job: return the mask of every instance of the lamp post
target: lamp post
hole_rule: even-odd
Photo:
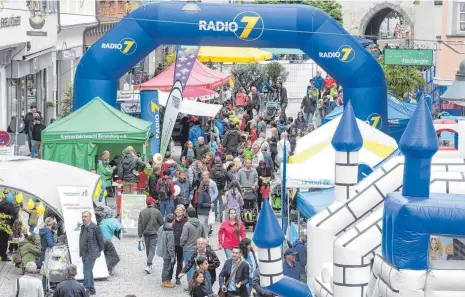
[[[445,93],[441,96],[440,97],[441,100],[447,100],[462,106],[465,106],[465,60],[463,60],[460,64],[459,68],[456,74],[456,78],[454,82],[453,82],[451,86],[449,86]]]

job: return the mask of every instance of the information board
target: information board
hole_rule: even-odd
[[[121,208],[122,215],[122,219],[121,221],[124,229],[134,229],[138,228],[138,222],[139,214],[146,206],[146,195],[122,194],[122,210]]]
[[[423,49],[390,49],[386,48],[384,51],[384,65],[392,65],[415,66],[433,66],[433,50]]]

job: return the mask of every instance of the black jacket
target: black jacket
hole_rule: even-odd
[[[231,152],[237,153],[239,144],[240,144],[241,138],[239,131],[237,129],[233,128],[228,131],[225,135],[223,142],[224,147],[226,151],[226,153],[233,153]]]
[[[87,297],[89,296],[85,289],[84,285],[73,279],[67,279],[58,284],[54,292],[53,297]]]
[[[260,282],[260,271],[258,267],[257,267],[253,274],[253,289],[254,289],[256,293],[256,297],[271,297],[275,296],[274,294],[261,287]]]
[[[28,112],[24,118],[24,122],[25,126],[24,131],[25,134],[29,134],[29,132],[31,132],[34,125],[34,116],[32,112]],[[42,117],[42,116],[41,112],[37,111],[35,112],[40,115],[41,119]]]
[[[100,255],[104,248],[104,240],[100,230],[98,226],[94,222],[90,222],[88,226],[82,225],[80,234],[79,243],[79,249],[80,257],[85,258],[93,259],[97,259]]]
[[[210,246],[207,246],[206,249],[205,255],[208,261],[209,265],[209,266],[208,270],[211,276],[212,281],[212,285],[216,280],[216,270],[220,265],[221,264],[219,259],[216,254]],[[196,260],[198,256],[198,251],[196,250],[192,256],[189,261],[184,267],[181,273],[185,273],[190,270],[194,265],[194,268],[196,264]]]
[[[304,113],[308,113],[312,114],[315,112],[316,104],[316,99],[312,96],[309,97],[308,95],[304,97],[301,103],[301,107],[299,108],[303,109]]]
[[[180,246],[180,239],[184,225],[187,221],[186,217],[185,219],[184,217],[183,219],[179,221],[176,219],[174,220],[173,225],[174,238],[175,242],[175,246]]]
[[[287,89],[284,87],[282,87],[277,90],[280,105],[284,104],[288,104]]]
[[[157,200],[158,194],[157,196],[156,186],[160,177],[157,173],[153,172],[149,177],[148,183],[149,191],[150,196],[156,200]]]
[[[34,124],[33,128],[32,129],[32,139],[35,141],[41,141],[41,135],[42,131],[47,127],[43,124],[41,123],[39,124]]]
[[[241,283],[241,287],[236,291],[237,295],[244,297],[248,297],[248,293],[246,285],[248,284],[250,279],[249,264],[245,261],[241,260],[242,262],[239,267],[235,275],[235,280],[236,284]],[[220,290],[225,284],[229,278],[232,272],[231,270],[232,266],[232,259],[228,259],[224,264],[219,276],[219,280]]]

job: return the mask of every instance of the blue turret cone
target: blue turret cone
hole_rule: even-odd
[[[405,196],[416,197],[429,197],[430,190],[431,168],[431,157],[438,151],[439,146],[437,137],[433,123],[430,111],[425,100],[421,99],[417,105],[416,109],[405,130],[398,146],[405,157],[405,159],[402,194]]]
[[[334,149],[339,152],[356,152],[360,150],[363,145],[363,139],[357,124],[352,105],[349,100],[346,105],[342,116],[331,142]]]
[[[439,150],[438,138],[433,123],[430,110],[425,100],[421,99],[418,103],[416,108],[403,134],[399,143],[399,147],[401,151],[406,157],[421,158],[430,158]]]
[[[262,207],[258,221],[255,230],[253,240],[256,246],[260,248],[267,249],[271,248],[280,247],[284,241],[284,235],[278,220],[269,203],[268,199],[264,199]]]

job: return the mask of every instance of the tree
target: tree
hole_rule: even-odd
[[[335,19],[338,23],[342,25],[343,21],[342,14],[342,10],[341,12],[342,7],[340,3],[334,0],[255,0],[254,2],[257,4],[302,4],[312,6],[320,9],[328,14]]]
[[[278,62],[274,62],[263,65],[257,63],[245,64],[237,64],[232,67],[231,72],[233,74],[235,83],[234,86],[235,93],[239,88],[243,87],[247,90],[254,86],[258,86],[262,85],[266,81],[270,81],[274,84],[276,83],[278,78],[280,78],[284,81],[288,78],[288,73],[284,67]]]
[[[383,59],[378,59],[378,63],[379,62],[384,72],[387,83],[388,90],[395,96],[401,99],[406,92],[410,93],[417,89],[419,85],[425,85],[425,80],[423,76],[422,76],[418,67],[411,66],[391,65],[384,65]]]
[[[170,65],[176,61],[176,51],[175,51],[171,53],[167,55],[166,55],[165,59],[165,63],[164,67],[166,68],[170,66]]]
[[[74,93],[73,84],[70,80],[64,89],[63,89],[62,93],[63,99],[59,101],[59,118],[63,118],[72,113],[73,93]]]

